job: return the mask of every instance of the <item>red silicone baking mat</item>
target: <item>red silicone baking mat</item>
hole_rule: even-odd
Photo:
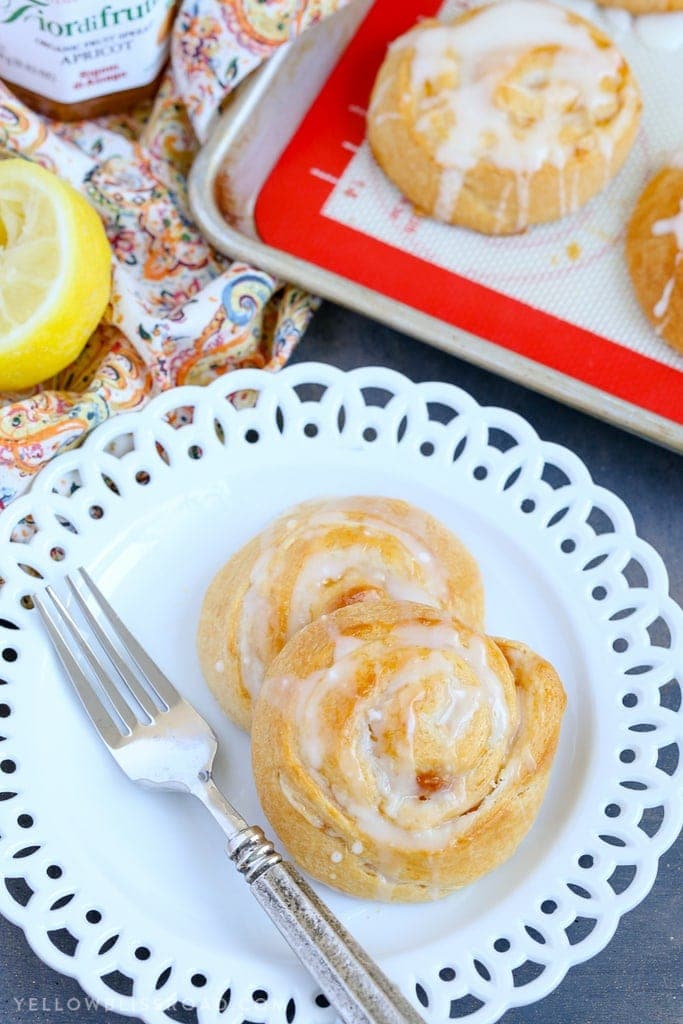
[[[640,313],[629,309],[630,294],[610,316],[615,324],[630,318],[627,331],[636,344],[622,344],[598,332],[557,313],[568,304],[576,308],[578,271],[599,281],[601,261],[622,261],[623,238],[603,230],[600,242],[600,197],[557,228],[541,227],[511,239],[471,239],[472,232],[435,224],[446,247],[487,246],[485,261],[503,267],[480,275],[474,254],[471,274],[446,269],[448,259],[417,243],[421,222],[375,168],[359,159],[365,134],[365,111],[372,84],[388,42],[411,27],[419,17],[436,15],[442,5],[434,0],[376,1],[261,190],[256,207],[256,224],[265,242],[599,389],[678,423],[683,423],[683,361],[657,338]],[[633,190],[642,187],[652,161],[647,133],[642,131],[636,149]],[[515,245],[532,269],[527,281],[505,269],[505,261],[516,261]],[[572,266],[581,249],[572,237],[589,238],[590,249]],[[593,319],[600,323],[600,310],[611,306],[592,296]],[[363,204],[372,188],[377,189],[369,217]],[[519,290],[538,296],[538,306],[515,295]],[[619,196],[602,201],[603,212],[619,201]],[[411,252],[411,231],[417,241]]]

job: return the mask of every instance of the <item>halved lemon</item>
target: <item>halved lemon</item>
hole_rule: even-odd
[[[52,173],[29,161],[14,158],[0,161],[0,390],[17,390],[39,383],[65,367],[79,355],[107,307],[111,285],[111,252],[101,220],[95,211],[75,189]]]

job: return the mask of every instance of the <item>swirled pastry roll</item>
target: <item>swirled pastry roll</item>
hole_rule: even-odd
[[[264,811],[293,858],[315,877],[350,894],[381,900],[420,901],[440,897],[474,880],[509,858],[533,822],[545,791],[565,705],[565,693],[554,668],[522,643],[492,639],[469,629],[442,611],[412,603],[386,601],[344,608],[306,627],[288,643],[272,664],[255,706],[252,734],[253,771]]]
[[[638,88],[626,62],[609,38],[586,20],[558,6],[536,0],[508,0],[469,11],[449,23],[426,19],[393,43],[375,81],[368,112],[368,138],[375,157],[387,175],[419,210],[440,220],[490,234],[510,234],[575,211],[608,183],[627,157],[638,126],[641,104]]]
[[[226,713],[245,730],[250,728],[252,699],[258,694],[266,669],[290,637],[315,618],[351,603],[389,597],[442,607],[475,628],[483,626],[483,591],[477,563],[461,542],[431,515],[403,501],[378,497],[351,497],[308,501],[293,508],[235,554],[213,579],[204,598],[198,633],[198,651],[204,676]]]
[[[626,240],[626,253],[629,271],[636,296],[645,314],[653,325],[658,335],[679,351],[683,353],[683,155],[678,155],[670,166],[663,169],[650,180],[639,198],[628,225]]]
[[[643,14],[662,13],[679,11],[683,10],[683,0],[596,0],[602,6],[615,7],[622,8],[634,14]]]

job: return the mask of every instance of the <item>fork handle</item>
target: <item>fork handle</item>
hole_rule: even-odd
[[[422,1018],[318,897],[292,864],[282,860],[258,827],[252,827],[237,835],[228,845],[229,855],[250,884],[252,892],[298,957],[311,974],[347,1024],[425,1024]]]

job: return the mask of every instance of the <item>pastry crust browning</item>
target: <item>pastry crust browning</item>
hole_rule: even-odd
[[[533,822],[545,791],[565,705],[565,692],[552,666],[522,643],[482,636],[440,610],[406,602],[381,601],[342,608],[306,627],[285,646],[270,668],[255,706],[252,739],[253,770],[260,798],[268,818],[296,861],[315,877],[350,894],[379,900],[420,901],[435,899],[475,880],[509,858]]]
[[[380,167],[423,214],[489,234],[510,234],[575,211],[605,186],[625,161],[638,127],[641,104],[638,89],[628,66],[610,39],[580,16],[538,0],[510,0],[470,11],[449,23],[425,20],[392,44],[374,84],[368,115],[368,139]]]
[[[661,337],[676,349],[683,352],[683,167],[668,167],[657,174],[647,185],[640,197],[628,225],[626,243],[627,262],[634,290],[643,311]]]
[[[683,10],[683,0],[596,0],[601,6],[615,7],[622,8],[634,14],[646,14],[672,12]]]
[[[270,662],[297,631],[321,615],[350,604],[389,597],[414,600],[446,609],[477,629],[483,624],[483,591],[478,565],[462,543],[435,518],[403,501],[377,497],[353,497],[308,501],[290,510],[234,555],[212,580],[203,603],[198,632],[198,649],[203,675],[228,716],[246,730],[250,729],[252,700],[256,696]]]

